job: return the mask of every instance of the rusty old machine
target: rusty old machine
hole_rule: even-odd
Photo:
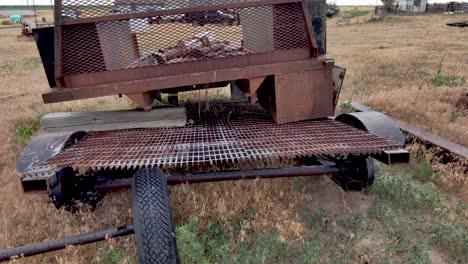
[[[104,236],[118,236],[135,232],[139,259],[143,263],[176,263],[177,258],[166,185],[244,179],[321,175],[329,174],[345,189],[365,187],[373,182],[376,166],[373,158],[389,165],[408,163],[409,153],[401,149],[406,140],[399,130],[386,116],[373,112],[343,114],[333,118],[345,72],[343,68],[334,66],[334,60],[326,55],[325,14],[325,0],[193,0],[55,0],[55,27],[35,30],[35,37],[51,88],[43,97],[44,103],[50,103],[113,95],[125,95],[146,111],[154,111],[153,102],[168,93],[170,103],[179,104],[177,94],[186,91],[230,85],[233,101],[184,102],[188,122],[183,127],[121,129],[102,131],[82,131],[78,129],[66,132],[43,133],[33,138],[18,162],[24,192],[46,192],[57,207],[73,208],[74,200],[84,200],[94,205],[107,191],[132,187],[134,222],[132,226],[112,231]],[[29,255],[62,248],[67,245],[92,242],[104,238],[102,233],[94,236],[88,234],[86,239],[73,239],[9,251],[9,255],[0,254],[0,259],[15,254]]]

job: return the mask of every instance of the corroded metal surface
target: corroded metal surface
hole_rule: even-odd
[[[120,94],[127,95],[146,111],[151,107],[134,96],[142,97],[146,92],[192,86],[210,86],[214,83],[258,79],[278,75],[279,80],[275,87],[279,90],[287,85],[298,84],[307,79],[308,85],[298,85],[286,100],[277,95],[278,106],[268,106],[273,109],[279,109],[293,99],[296,103],[301,98],[307,102],[309,94],[323,102],[327,102],[332,85],[330,73],[333,61],[320,55],[324,55],[324,27],[323,20],[324,10],[315,7],[318,1],[309,1],[307,5],[301,0],[169,0],[165,1],[147,0],[124,0],[120,1],[98,0],[56,0],[55,39],[55,77],[57,81],[57,89],[43,95],[44,102],[49,103]],[[272,113],[279,123],[325,117],[331,113],[331,106],[312,103],[319,111],[312,107],[307,109],[299,102],[288,107],[278,118]],[[305,63],[298,69],[292,68],[296,63]],[[314,32],[319,32],[320,36],[315,36]],[[314,14],[313,20],[309,14]]]
[[[63,49],[62,72],[64,76],[76,74],[119,70],[234,56],[238,56],[290,49],[305,48],[311,45],[301,2],[292,0],[266,1],[251,1],[225,0],[207,1],[203,0],[187,1],[172,0],[166,1],[149,1],[137,2],[130,0],[125,1],[91,0],[62,0],[57,2],[61,7],[61,15],[56,22],[63,32],[60,45]]]
[[[189,119],[188,126],[180,128],[126,130],[90,133],[87,137],[34,169],[45,167],[58,169],[69,166],[77,169],[128,168],[139,168],[144,166],[170,168],[208,164],[234,164],[240,161],[259,161],[294,158],[304,156],[350,154],[377,154],[384,150],[396,149],[401,147],[398,143],[382,138],[330,119],[299,122],[279,125],[274,123],[264,109],[257,105],[209,102],[198,104],[186,104]]]

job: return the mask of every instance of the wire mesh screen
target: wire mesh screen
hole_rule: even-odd
[[[62,26],[62,60],[63,74],[68,75],[91,72],[107,71],[177,63],[260,53],[291,49],[310,47],[302,6],[300,2],[258,5],[247,7],[219,9],[203,11],[199,8],[194,12],[187,12],[187,8],[210,6],[229,3],[246,2],[237,0],[189,1],[143,1],[71,0],[62,2],[62,20],[71,20],[89,17],[98,17],[97,22]],[[162,10],[159,15],[137,16],[139,18],[111,19],[98,20],[102,17],[108,17],[116,14],[143,13]],[[170,9],[185,11],[180,13],[173,10],[167,14],[163,11]],[[85,1],[88,5],[77,5]]]
[[[139,13],[152,11],[169,10],[198,7],[218,5],[245,2],[258,2],[263,0],[61,0],[61,19],[66,20],[82,18],[110,16],[125,13]]]

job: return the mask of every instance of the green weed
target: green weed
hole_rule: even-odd
[[[468,209],[468,202],[462,201],[464,200],[459,200],[457,203],[456,207],[455,208],[455,212],[460,215],[464,215]]]
[[[434,174],[434,172],[430,163],[426,157],[425,155],[420,153],[421,154],[416,154],[415,162],[413,162],[408,166],[404,169],[404,173],[405,173],[414,178],[422,182],[426,182],[430,180]]]
[[[371,223],[366,222],[362,213],[353,213],[345,218],[341,219],[339,223],[343,225],[353,232],[356,233],[364,231],[369,229],[370,228],[369,224]]]
[[[250,208],[245,211],[235,216],[233,223],[233,239],[236,244],[240,235],[240,233],[243,227],[243,222],[246,221],[255,219],[255,215],[256,215],[255,211],[252,209]],[[251,230],[246,230],[249,231]]]
[[[42,64],[41,59],[37,57],[34,57],[30,58],[25,58],[18,61],[7,63],[0,64],[0,74],[3,76],[7,75],[13,72],[13,71],[22,70],[30,70],[41,66]]]
[[[402,206],[407,209],[428,209],[437,214],[445,214],[448,209],[444,203],[446,199],[444,195],[431,181],[418,186],[412,183],[410,179],[384,174],[377,178],[374,183],[370,188],[370,191],[376,194],[380,198]]]
[[[17,125],[14,129],[14,140],[17,145],[26,145],[30,140],[32,136],[40,127],[40,122],[39,118],[30,118],[25,124],[21,124]]]
[[[341,111],[341,113],[345,114],[348,113],[357,112],[358,110],[352,106],[351,102],[347,101],[345,102],[344,102],[340,105]]]
[[[230,254],[231,250],[229,244],[229,238],[221,224],[221,223],[210,224],[206,231],[200,236],[201,242],[205,248],[205,252],[208,257],[208,259],[218,263],[223,259],[227,259]]]
[[[101,259],[100,263],[103,264],[115,264],[122,263],[122,261],[124,257],[124,251],[118,248],[115,248],[110,251],[106,252],[103,252],[101,255]]]
[[[382,263],[430,263],[429,249],[427,248],[425,240],[417,240],[417,238],[424,228],[420,225],[415,227],[415,219],[408,218],[404,212],[396,207],[391,206],[388,201],[378,199],[372,203],[369,209],[370,216],[380,222],[385,227],[378,232],[386,238],[386,257],[391,256],[391,260],[383,260]]]
[[[233,256],[234,263],[283,263],[287,261],[287,257],[290,252],[290,247],[287,241],[281,241],[278,232],[273,235],[259,234],[255,234],[252,239],[242,242],[239,247],[238,253]]]
[[[197,236],[198,230],[198,224],[196,220],[192,218],[187,223],[176,229],[176,239],[179,256],[181,263],[210,263],[204,252],[204,244],[200,243]]]
[[[371,17],[370,19],[365,22],[368,23],[380,22],[384,21],[384,18],[382,17]]]
[[[457,118],[458,120],[459,114],[457,110],[457,109],[454,108],[451,110],[450,117],[449,121],[452,123],[456,122]]]
[[[464,85],[466,82],[465,78],[453,74],[447,75],[446,75],[439,72],[430,80],[430,83],[434,86],[438,87],[443,85],[451,87],[455,87]]]
[[[303,250],[300,261],[299,262],[304,264],[309,263],[326,263],[325,258],[329,253],[329,249],[323,247],[323,243],[318,237],[314,237],[314,238],[309,240],[305,242],[303,246]]]
[[[400,252],[401,256],[399,261],[395,263],[402,263],[426,264],[424,263],[431,264],[431,259],[429,253],[429,249],[425,246],[425,241],[420,241],[416,242],[410,239],[406,238],[398,242],[393,248],[399,247]]]
[[[442,71],[443,60],[441,60],[437,71],[435,75],[431,78],[429,82],[434,86],[438,87],[441,86],[455,87],[459,86],[463,86],[466,82],[465,78],[462,75],[461,77],[457,75],[451,74],[443,74]]]
[[[468,230],[466,226],[461,227],[454,224],[451,225],[435,223],[429,231],[429,242],[440,247],[445,250],[451,252],[456,259],[460,263],[468,263]]]
[[[349,11],[345,11],[342,17],[345,19],[349,19],[357,17],[365,16],[369,14],[369,11],[361,10],[353,10]]]
[[[331,219],[328,215],[323,208],[319,208],[315,209],[311,212],[309,208],[303,206],[302,210],[302,214],[304,215],[306,222],[308,225],[309,229],[313,230],[316,228],[318,228],[322,230],[326,230],[330,229],[331,225]]]
[[[200,229],[195,219],[190,219],[187,223],[176,229],[178,250],[181,263],[282,263],[290,253],[290,247],[288,242],[281,240],[278,232],[271,235],[267,234],[251,233],[244,241],[240,241],[227,234],[226,230],[221,223],[210,224],[204,232],[200,234]],[[230,241],[238,241],[233,243]]]

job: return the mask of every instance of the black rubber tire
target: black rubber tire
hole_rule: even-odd
[[[173,228],[169,196],[167,190],[167,184],[166,177],[160,169],[141,169],[134,175],[132,185],[133,221],[135,229],[135,236],[137,247],[137,254],[141,264],[178,263],[175,235]]]

